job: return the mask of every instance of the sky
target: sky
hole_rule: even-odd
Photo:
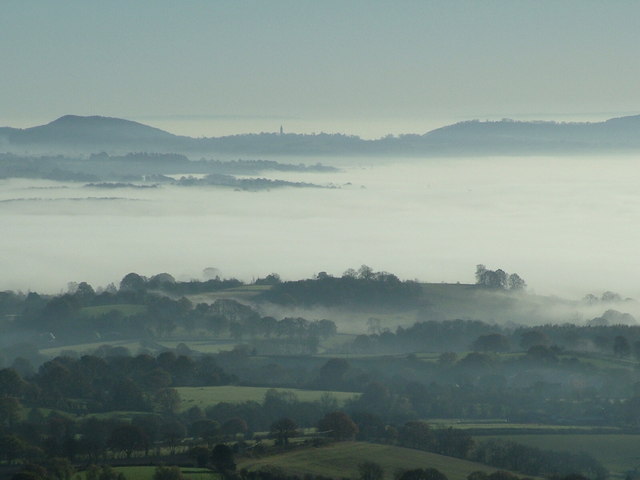
[[[595,120],[640,112],[640,54],[640,2],[621,0],[613,2],[583,0],[487,1],[310,1],[114,0],[106,1],[86,0],[3,0],[0,18],[0,125],[27,126],[44,123],[66,114],[113,116],[139,120],[180,133],[211,136],[280,127],[365,134],[369,124],[375,134],[425,130],[457,120],[476,118],[531,118],[569,120]]]

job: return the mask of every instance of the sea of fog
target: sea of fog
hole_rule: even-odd
[[[206,267],[217,267],[223,276],[248,280],[277,271],[284,279],[307,278],[321,271],[336,275],[364,264],[396,274],[402,278],[434,282],[473,282],[476,263],[520,274],[536,293],[578,297],[607,290],[640,299],[640,198],[638,158],[634,157],[547,158],[533,157],[395,159],[312,159],[327,164],[338,164],[340,173],[275,173],[263,176],[337,186],[341,188],[284,188],[258,192],[236,191],[230,188],[165,186],[153,189],[98,189],[75,184],[20,179],[0,180],[0,272],[0,289],[59,292],[71,281],[87,281],[97,287],[117,282],[132,270],[146,276],[166,271],[181,279],[200,278]],[[283,158],[283,162],[298,163],[299,159]]]

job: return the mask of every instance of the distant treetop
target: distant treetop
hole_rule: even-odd
[[[501,269],[493,270],[487,269],[485,265],[479,263],[476,267],[476,271],[475,275],[476,279],[476,284],[487,288],[509,290],[517,291],[526,289],[526,282],[517,273],[509,274]]]

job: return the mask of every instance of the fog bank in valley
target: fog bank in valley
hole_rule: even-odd
[[[521,274],[534,292],[578,297],[611,289],[625,296],[640,297],[640,287],[637,283],[640,203],[635,177],[637,170],[634,157],[591,158],[501,158],[330,161],[319,159],[325,164],[338,163],[342,171],[325,173],[278,172],[273,178],[341,186],[337,189],[281,189],[257,192],[240,192],[228,188],[164,186],[157,188],[108,190],[47,181],[0,180],[0,207],[4,233],[0,238],[2,278],[0,289],[59,291],[70,281],[87,281],[97,286],[115,282],[131,270],[146,275],[166,271],[183,278],[200,278],[204,267],[217,267],[222,275],[248,279],[277,271],[285,279],[305,278],[323,270],[338,275],[348,268],[364,264],[408,278],[432,282],[472,283],[476,263]]]

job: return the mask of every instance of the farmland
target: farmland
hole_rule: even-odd
[[[527,434],[515,435],[503,435],[475,436],[476,441],[495,439],[512,441],[534,447],[558,451],[583,452],[590,454],[601,462],[610,472],[613,477],[624,478],[627,471],[637,468],[640,464],[640,435],[634,434],[541,434],[531,435]]]
[[[189,300],[195,304],[200,303],[213,303],[215,300],[228,298],[238,300],[250,301],[258,295],[271,287],[267,285],[244,285],[239,287],[225,289],[221,291],[188,295]]]
[[[307,449],[301,449],[259,459],[243,459],[237,467],[251,470],[268,465],[279,467],[290,473],[301,475],[308,474],[323,475],[338,478],[346,477],[357,478],[358,474],[357,466],[364,461],[374,461],[382,466],[387,480],[393,479],[396,472],[400,470],[429,467],[437,469],[446,474],[449,480],[465,480],[468,474],[474,471],[492,472],[496,469],[472,462],[421,451],[405,448],[361,442],[342,442],[337,444],[316,448],[312,452]]]
[[[147,308],[145,305],[127,304],[115,304],[111,305],[89,306],[81,308],[81,313],[90,317],[94,317],[111,312],[117,312],[125,316],[129,316],[147,312]]]
[[[94,352],[105,345],[111,347],[121,347],[126,349],[130,352],[134,353],[143,348],[140,342],[124,340],[122,341],[109,341],[90,342],[79,344],[69,345],[46,348],[41,348],[40,353],[45,356],[52,358],[56,356],[66,354],[69,352],[73,352],[81,355],[86,354],[90,354]]]
[[[197,406],[203,408],[223,402],[232,403],[238,403],[249,401],[262,402],[266,392],[271,389],[263,387],[227,386],[211,386],[209,387],[182,387],[176,388],[182,400],[182,409],[186,410],[192,407]],[[330,395],[336,398],[340,404],[344,404],[348,400],[360,395],[358,393],[348,392],[290,389],[275,389],[281,392],[284,391],[291,392],[301,401],[309,402],[321,400],[323,395]]]
[[[122,466],[113,468],[116,472],[124,474],[127,480],[152,480],[156,467],[152,466]],[[217,480],[220,476],[208,469],[200,468],[191,468],[185,467],[180,469],[185,480]],[[81,471],[80,478],[84,480],[85,477]]]
[[[37,328],[36,344],[5,352],[4,387],[7,406],[14,408],[16,426],[37,429],[40,441],[34,443],[47,455],[60,455],[68,445],[77,449],[76,459],[131,455],[138,460],[149,456],[150,445],[166,459],[177,448],[184,455],[192,446],[204,450],[197,464],[206,466],[215,443],[226,443],[235,450],[240,469],[271,465],[293,474],[311,474],[338,477],[355,476],[359,462],[376,461],[390,479],[402,468],[438,468],[452,480],[464,480],[471,471],[503,469],[531,476],[581,474],[592,480],[623,477],[636,466],[635,452],[640,450],[640,436],[621,435],[640,422],[637,368],[640,351],[640,330],[625,326],[545,325],[533,328],[501,325],[474,320],[433,320],[449,308],[468,309],[475,303],[489,311],[499,304],[512,311],[522,300],[534,304],[541,299],[519,293],[492,292],[467,285],[409,285],[380,273],[367,278],[305,280],[281,298],[292,303],[282,306],[263,302],[264,286],[248,286],[217,292],[205,304],[156,293],[151,281],[129,273],[126,282],[138,287],[105,295],[92,293],[86,286],[79,294],[52,298],[22,320]],[[357,301],[367,289],[393,298],[395,285],[402,294],[424,291],[430,299],[393,310],[394,298],[374,312]],[[11,323],[31,306],[24,297],[7,294]],[[127,476],[146,480],[152,470],[129,468]],[[51,425],[67,425],[64,435],[52,436]],[[122,432],[140,437],[136,443],[122,443]],[[236,293],[255,295],[249,304],[238,302]],[[203,292],[197,284],[176,287]],[[16,459],[27,455],[29,450],[18,450]],[[466,303],[454,300],[467,294]]]

